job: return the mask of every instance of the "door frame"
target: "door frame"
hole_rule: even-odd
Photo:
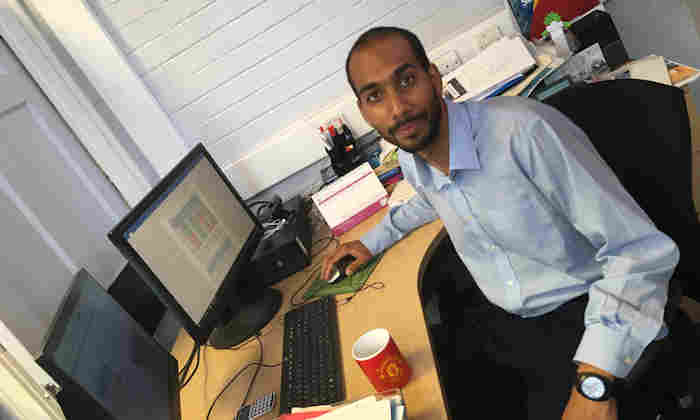
[[[152,187],[148,179],[112,131],[83,90],[74,80],[42,35],[39,28],[22,3],[17,0],[0,0],[0,35],[17,57],[89,153],[95,160],[129,205],[133,207]]]

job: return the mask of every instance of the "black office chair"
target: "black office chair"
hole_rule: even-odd
[[[685,294],[697,300],[700,293],[698,278],[700,271],[700,260],[693,254],[700,239],[700,225],[692,196],[692,164],[691,133],[684,93],[681,89],[647,81],[628,79],[571,87],[549,98],[545,102],[561,111],[585,131],[599,153],[616,174],[623,185],[654,222],[659,229],[671,237],[679,246],[681,257],[671,281],[665,319],[671,330],[670,339],[650,346],[629,377],[631,383],[641,384],[642,391],[661,399],[658,403],[665,406],[667,413],[684,398],[681,404],[688,404],[688,395],[692,395],[692,376],[700,374],[698,363],[698,330],[679,308],[680,297]],[[673,380],[660,388],[658,382],[669,378]],[[695,405],[700,397],[695,389]]]

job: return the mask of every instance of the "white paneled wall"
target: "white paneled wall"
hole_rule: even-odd
[[[353,109],[351,94],[344,72],[344,61],[351,46],[360,33],[372,26],[387,25],[409,28],[417,33],[429,51],[472,27],[502,8],[502,0],[168,0],[89,0],[104,27],[190,144],[203,140],[244,197],[248,197],[321,158],[324,152],[313,136],[313,126],[328,107],[335,107],[356,121],[352,128],[362,132],[368,129]],[[262,170],[261,166],[283,160],[281,164]]]

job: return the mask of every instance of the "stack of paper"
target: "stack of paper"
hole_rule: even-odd
[[[667,67],[669,76],[672,84],[677,87],[682,87],[690,83],[700,79],[700,70],[686,65],[681,64],[667,58],[664,59]]]
[[[451,73],[443,77],[443,84],[448,92],[456,101],[460,101],[486,95],[520,77],[537,64],[521,37],[503,38],[488,47],[478,55],[461,66]]]
[[[650,55],[627,63],[618,69],[603,76],[600,80],[612,80],[629,78],[647,80],[677,87],[681,87],[700,79],[700,70],[674,61],[664,57],[654,55]]]
[[[318,418],[322,420],[343,420],[350,419],[355,420],[359,419],[366,420],[405,420],[405,406],[400,394],[396,394],[387,398],[373,395],[362,399],[355,402],[337,407],[326,406],[301,409],[293,409],[291,414],[287,414],[280,416],[279,420],[300,420],[312,418]]]
[[[671,80],[663,57],[653,55],[628,63],[627,67],[630,73],[630,77],[634,79],[639,79],[651,81],[664,84],[671,85]]]

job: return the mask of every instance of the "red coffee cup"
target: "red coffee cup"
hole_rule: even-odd
[[[411,376],[412,372],[410,367],[396,345],[389,333],[386,329],[374,329],[367,332],[357,339],[352,348],[353,357],[377,392],[383,392],[392,389],[401,388],[407,384]]]

